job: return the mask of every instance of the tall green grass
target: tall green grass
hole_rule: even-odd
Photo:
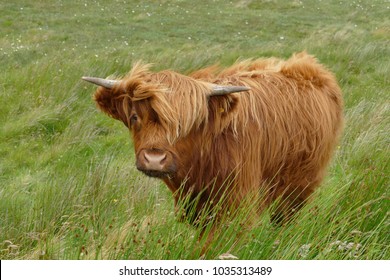
[[[310,202],[290,224],[278,228],[269,222],[269,209],[262,214],[257,227],[247,230],[240,215],[222,226],[205,257],[213,259],[227,252],[241,259],[389,259],[390,229],[389,211],[390,137],[389,41],[390,37],[389,2],[383,1],[198,1],[195,7],[191,1],[28,1],[19,0],[0,4],[0,259],[179,259],[198,258],[201,245],[198,241],[199,230],[177,221],[170,191],[159,181],[147,178],[135,170],[132,144],[124,126],[97,112],[91,99],[94,88],[79,81],[82,75],[102,76],[126,74],[135,60],[153,61],[155,70],[170,68],[186,73],[217,62],[226,67],[238,59],[274,56],[287,58],[294,52],[305,50],[315,55],[336,74],[344,93],[345,103],[345,131],[325,181]]]

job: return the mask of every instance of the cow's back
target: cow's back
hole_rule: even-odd
[[[281,195],[287,198],[297,199],[302,202],[312,193],[322,180],[343,126],[343,118],[342,114],[343,106],[341,91],[333,74],[320,64],[315,58],[304,53],[300,53],[285,61],[273,59],[245,61],[229,68],[214,76],[212,82],[223,84],[245,85],[251,88],[250,92],[236,93],[239,107],[231,124],[231,133],[236,133],[237,140],[241,166],[238,176],[238,190],[243,196],[249,191],[265,186],[269,203]]]

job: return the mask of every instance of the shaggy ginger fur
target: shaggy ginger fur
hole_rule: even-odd
[[[120,83],[112,89],[99,87],[95,94],[95,100],[101,110],[110,116],[123,122],[131,130],[138,163],[142,161],[143,151],[163,153],[169,165],[161,174],[152,173],[148,174],[161,178],[173,193],[176,203],[185,197],[191,200],[199,199],[196,205],[196,216],[204,209],[207,201],[220,201],[225,194],[224,204],[234,208],[249,196],[259,202],[259,212],[279,197],[281,202],[273,218],[278,221],[289,218],[293,212],[301,206],[322,180],[341,131],[343,122],[343,104],[341,91],[334,76],[312,56],[302,52],[294,55],[286,61],[274,58],[242,61],[224,70],[214,66],[200,70],[187,76],[171,71],[151,72],[148,66],[138,63]],[[220,96],[209,96],[213,84],[251,87],[249,91]]]

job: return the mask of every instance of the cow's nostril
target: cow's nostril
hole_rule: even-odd
[[[149,162],[149,158],[150,158],[146,152],[145,152],[141,154],[143,155],[143,157],[145,161],[145,162]]]

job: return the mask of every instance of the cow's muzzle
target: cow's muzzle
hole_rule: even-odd
[[[174,163],[172,154],[168,152],[162,150],[156,149],[142,149],[137,155],[136,165],[137,169],[141,171],[147,175],[151,177],[155,177],[162,178],[170,175],[175,172],[176,168]]]

